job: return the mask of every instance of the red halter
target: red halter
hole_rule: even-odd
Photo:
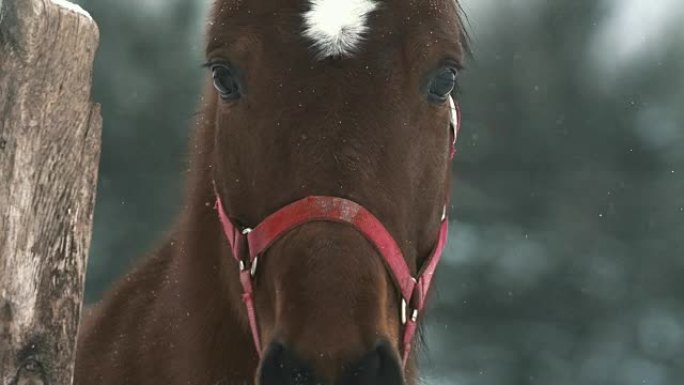
[[[233,254],[240,267],[240,278],[243,289],[242,299],[246,308],[254,343],[258,354],[262,355],[260,335],[253,299],[253,290],[252,281],[257,271],[258,259],[272,244],[293,229],[309,222],[326,221],[348,224],[352,226],[371,242],[382,257],[391,275],[401,294],[401,312],[400,316],[404,331],[402,342],[402,362],[405,366],[410,353],[419,315],[424,308],[428,291],[431,285],[434,273],[447,241],[448,229],[448,221],[445,205],[436,244],[415,279],[411,274],[410,270],[396,241],[382,223],[369,211],[357,203],[340,197],[320,196],[310,196],[285,206],[267,217],[253,229],[241,229],[230,220],[225,211],[220,197],[216,193],[216,206],[221,224]],[[453,158],[460,120],[460,112],[450,97],[450,120],[453,139],[449,158]]]

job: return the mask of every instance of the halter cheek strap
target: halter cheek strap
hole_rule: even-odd
[[[380,220],[360,204],[344,198],[329,196],[311,196],[289,204],[270,215],[253,229],[248,228],[242,229],[235,225],[228,217],[218,193],[216,193],[216,207],[223,230],[240,270],[240,279],[243,289],[242,299],[245,305],[255,347],[260,357],[262,353],[260,335],[253,298],[253,279],[257,270],[259,258],[273,243],[292,230],[307,223],[324,221],[348,224],[361,233],[374,247],[382,257],[401,296],[400,320],[404,329],[402,341],[402,364],[405,366],[411,350],[413,340],[417,327],[417,321],[425,306],[427,295],[437,266],[447,241],[448,227],[447,209],[444,205],[437,241],[416,277],[412,276],[401,250],[395,240]],[[459,126],[460,111],[450,97],[450,126],[453,138],[450,151],[450,157],[454,156],[454,147]]]

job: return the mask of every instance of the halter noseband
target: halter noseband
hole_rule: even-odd
[[[433,249],[415,278],[411,274],[410,270],[396,241],[378,218],[360,204],[344,198],[329,196],[310,196],[286,205],[266,218],[254,228],[239,228],[228,217],[218,193],[216,193],[216,207],[222,227],[234,257],[239,265],[241,282],[243,289],[242,299],[245,305],[256,351],[261,357],[262,353],[260,335],[253,299],[253,287],[252,282],[258,267],[259,256],[268,250],[272,244],[293,229],[310,222],[325,221],[351,225],[369,241],[383,258],[395,284],[401,293],[401,301],[400,318],[404,331],[402,342],[402,365],[405,366],[410,353],[419,315],[423,311],[433,276],[447,241],[448,229],[447,204],[444,205],[438,237]],[[454,157],[456,140],[460,122],[460,113],[451,96],[449,100],[450,114],[450,127],[453,138],[450,149],[450,159]]]

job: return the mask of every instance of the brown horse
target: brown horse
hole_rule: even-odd
[[[85,317],[78,342],[76,384],[279,385],[396,385],[416,383],[415,356],[409,351],[429,283],[446,235],[445,204],[449,195],[450,149],[456,133],[449,130],[450,104],[466,46],[456,0],[216,0],[211,14],[206,52],[211,79],[205,90],[195,130],[185,210],[167,240],[149,259],[127,276]]]

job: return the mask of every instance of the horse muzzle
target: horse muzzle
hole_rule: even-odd
[[[272,343],[267,350],[259,374],[259,385],[404,385],[401,363],[398,356],[389,343],[381,341],[374,348],[359,359],[346,364],[336,380],[332,382],[326,382],[317,376],[316,370],[299,357],[292,349],[281,343]]]

